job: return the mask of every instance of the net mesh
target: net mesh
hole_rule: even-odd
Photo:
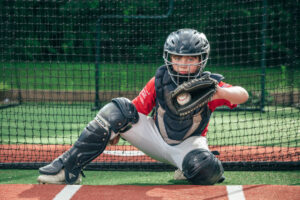
[[[52,160],[70,147],[74,143],[85,126],[95,116],[99,109],[113,98],[123,96],[132,100],[154,75],[156,70],[163,62],[162,55],[164,42],[169,33],[180,28],[193,28],[205,33],[211,45],[211,54],[206,70],[225,75],[225,82],[246,88],[250,96],[248,102],[231,111],[224,108],[218,109],[212,116],[207,137],[209,142],[210,150],[220,152],[219,159],[229,168],[233,168],[238,162],[241,167],[262,169],[266,168],[275,169],[282,165],[290,167],[299,166],[300,158],[300,102],[299,43],[300,39],[299,12],[299,1],[225,0],[204,1],[200,0],[177,0],[85,1],[45,1],[1,0],[0,5],[0,70],[0,167],[37,167]],[[121,139],[117,146],[108,146],[103,154],[89,166],[110,169],[128,166],[144,169],[149,167],[160,169],[167,167],[145,155],[127,142]]]

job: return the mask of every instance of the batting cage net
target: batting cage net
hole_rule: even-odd
[[[300,168],[300,76],[299,59],[300,33],[300,5],[298,0],[279,1],[265,0],[146,0],[116,1],[99,0],[83,1],[50,1],[0,0],[0,45],[0,168],[37,168],[51,161],[72,146],[83,129],[95,116],[99,109],[115,97],[126,97],[132,100],[155,74],[156,69],[163,64],[163,45],[169,33],[181,28],[192,28],[205,33],[211,45],[211,54],[205,70],[225,75],[225,83],[243,86],[249,93],[250,99],[245,103],[232,110],[223,107],[214,112],[211,118],[207,136],[210,148],[224,164],[225,169],[273,170]],[[121,138],[116,146],[107,146],[104,152],[87,167],[97,169],[153,169],[160,170],[173,168],[152,159]]]

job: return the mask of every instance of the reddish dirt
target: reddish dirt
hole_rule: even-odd
[[[123,185],[107,186],[90,186],[84,185],[70,198],[64,198],[67,199],[77,200],[88,199],[106,199],[139,200],[143,199],[164,200],[225,200],[235,199],[230,195],[236,195],[236,192],[227,192],[227,186],[206,186],[184,185],[166,185],[144,186]],[[0,185],[0,200],[43,200],[54,199],[58,193],[60,193],[65,186],[63,185],[23,185]],[[245,185],[239,193],[243,195],[245,200],[280,200],[284,199],[295,200],[300,200],[300,186],[261,185]]]

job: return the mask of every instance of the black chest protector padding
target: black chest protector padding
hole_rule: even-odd
[[[163,137],[168,144],[178,144],[183,141],[187,134],[190,136],[200,135],[205,128],[208,123],[211,113],[211,112],[207,105],[204,106],[196,110],[190,114],[186,116],[182,116],[176,115],[172,112],[170,110],[167,105],[165,101],[165,96],[172,91],[176,89],[176,84],[172,80],[167,70],[166,66],[162,66],[157,70],[155,78],[156,102],[156,110],[159,112],[156,112],[155,123]],[[189,132],[194,123],[193,119],[196,114],[199,117],[201,117],[201,121],[191,134]],[[158,122],[161,118],[157,116],[160,112],[157,110],[161,109],[165,111],[162,117],[164,127],[162,127],[162,122]],[[168,142],[164,137],[164,131],[166,132],[168,139],[173,140],[173,143]]]
[[[165,115],[164,118],[165,128],[167,132],[170,139],[181,141],[190,128],[192,126],[193,122],[191,119],[178,119],[173,120],[169,115]]]

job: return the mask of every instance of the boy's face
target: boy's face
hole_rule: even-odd
[[[199,66],[200,60],[198,56],[184,56],[172,55],[171,57],[171,61],[173,64],[173,70],[180,74],[185,74],[183,75],[191,74],[195,73],[199,68]]]

